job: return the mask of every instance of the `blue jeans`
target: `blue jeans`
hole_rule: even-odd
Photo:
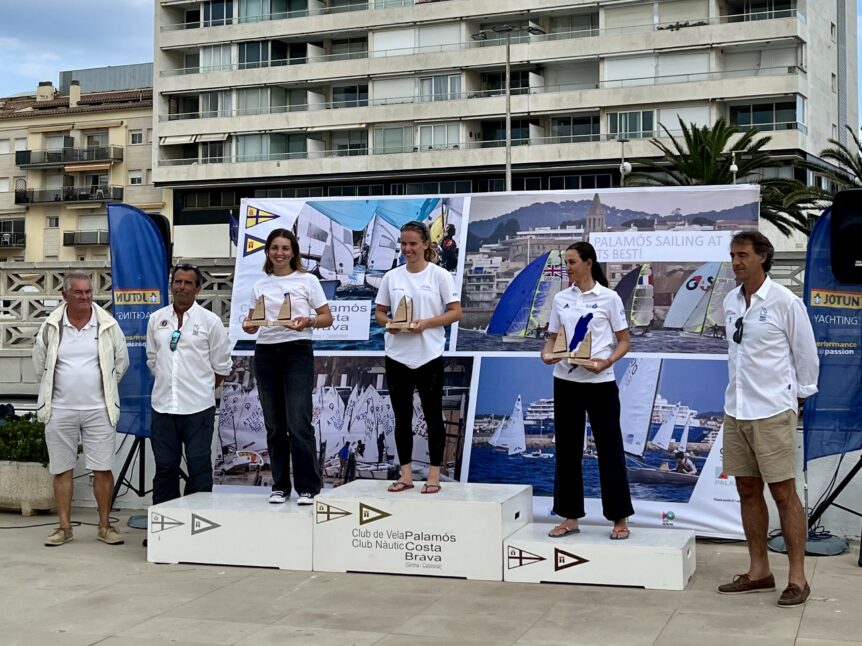
[[[314,359],[311,340],[300,340],[275,344],[256,344],[254,368],[267,436],[267,442],[273,477],[273,491],[291,492],[290,474],[291,458],[293,463],[293,480],[297,492],[315,495],[321,490],[314,430],[312,424],[312,396],[314,373]]]
[[[188,415],[166,414],[152,410],[152,426],[151,443],[156,469],[153,481],[153,505],[179,498],[180,467],[184,445],[186,464],[188,474],[184,495],[200,492],[211,492],[213,485],[213,470],[211,450],[214,427],[215,408],[211,407],[202,411]]]

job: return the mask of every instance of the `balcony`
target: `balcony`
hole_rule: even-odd
[[[24,233],[18,232],[7,232],[9,231],[0,233],[0,248],[4,249],[11,248],[21,248],[25,247],[26,241],[26,237]]]
[[[25,150],[16,152],[15,163],[20,168],[33,168],[62,167],[67,165],[104,162],[112,163],[123,161],[123,147],[110,145],[81,148],[66,148],[51,150]]]
[[[34,189],[15,191],[15,204],[53,203],[58,202],[118,202],[123,200],[123,186],[96,185],[95,186],[65,187],[58,189]]]
[[[80,230],[76,231],[63,231],[63,246],[103,246],[109,244],[109,240],[108,231],[104,230]]]

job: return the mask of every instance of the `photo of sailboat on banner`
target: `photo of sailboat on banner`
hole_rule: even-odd
[[[736,280],[730,264],[725,262],[709,262],[702,265],[690,275],[677,292],[669,309],[663,325],[664,329],[677,329],[686,334],[699,335],[706,335],[723,338],[725,334],[724,329],[723,300],[736,285]]]
[[[619,294],[624,306],[631,334],[643,335],[647,333],[655,317],[655,307],[653,277],[650,263],[646,263],[635,268],[626,274],[615,287],[615,291]]]
[[[522,408],[521,396],[519,395],[516,400],[511,415],[503,418],[491,436],[488,442],[490,446],[497,450],[504,451],[510,456],[523,454],[526,450],[526,441]]]
[[[504,342],[523,342],[527,337],[543,338],[547,330],[554,295],[568,286],[568,280],[560,251],[553,250],[539,256],[520,271],[505,290],[490,319],[486,334],[501,336]]]
[[[647,450],[654,405],[658,389],[662,360],[654,359],[636,358],[631,361],[619,385],[621,412],[620,422],[626,456],[628,479],[630,483],[673,485],[695,485],[699,476],[671,471],[663,461],[661,468],[647,465],[644,458]],[[675,423],[676,408],[663,425]],[[671,425],[669,433],[674,432]]]

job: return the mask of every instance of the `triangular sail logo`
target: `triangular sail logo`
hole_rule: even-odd
[[[546,558],[514,546],[507,546],[507,569],[514,569],[547,560]]]
[[[320,502],[316,502],[315,515],[316,524],[324,523],[351,515],[351,512]]]
[[[184,523],[175,519],[163,515],[152,511],[149,524],[150,533],[157,533],[178,527],[184,525]]]
[[[191,535],[195,535],[219,528],[221,525],[218,524],[194,513],[191,516]]]
[[[560,549],[555,547],[554,552],[554,565],[555,571],[559,571],[589,562],[587,559]]]
[[[246,233],[245,238],[243,255],[245,257],[264,249],[266,241]]]
[[[245,228],[247,229],[257,225],[271,221],[280,217],[280,216],[264,211],[254,207],[248,207],[246,213]]]
[[[359,511],[359,524],[362,525],[368,524],[385,518],[391,516],[390,513],[380,510],[360,502]]]

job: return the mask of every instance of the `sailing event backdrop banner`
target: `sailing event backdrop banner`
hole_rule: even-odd
[[[721,302],[736,283],[729,264],[729,241],[734,231],[757,228],[759,191],[755,185],[713,187],[636,188],[581,191],[337,199],[244,199],[238,229],[239,244],[229,329],[237,358],[222,399],[217,483],[271,485],[263,422],[253,377],[254,336],[242,332],[241,321],[249,312],[252,284],[262,276],[264,243],[271,230],[284,227],[297,233],[304,266],[320,279],[336,319],[331,329],[315,331],[316,376],[313,419],[326,486],[336,486],[355,478],[394,478],[397,474],[394,427],[383,363],[383,330],[373,321],[374,299],[383,274],[402,263],[399,235],[401,225],[415,219],[428,225],[440,265],[452,272],[464,313],[460,322],[447,331],[443,409],[447,435],[443,480],[532,484],[536,518],[550,520],[556,434],[572,430],[554,428],[552,374],[538,356],[546,338],[553,296],[568,285],[563,256],[568,245],[586,239],[595,246],[611,285],[623,300],[632,336],[632,352],[614,366],[621,394],[623,437],[636,514],[632,521],[644,526],[689,528],[704,536],[741,537],[735,482],[720,469],[727,344]],[[588,522],[602,522],[594,450],[588,421],[584,434],[584,467]],[[420,406],[414,414],[414,468],[420,478],[428,459]]]

